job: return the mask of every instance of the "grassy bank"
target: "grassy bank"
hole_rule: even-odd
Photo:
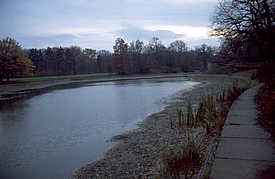
[[[90,74],[74,75],[58,76],[54,76],[38,77],[22,78],[14,78],[10,79],[10,82],[32,82],[49,81],[57,80],[70,79],[75,79],[90,78],[104,76],[114,75],[113,74],[105,73],[99,73],[97,74]],[[3,82],[6,82],[6,80],[3,80]]]

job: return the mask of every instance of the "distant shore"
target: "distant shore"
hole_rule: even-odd
[[[57,85],[63,85],[75,83],[86,83],[105,82],[122,80],[141,79],[159,78],[178,77],[188,77],[193,75],[195,74],[180,73],[176,73],[178,74],[147,74],[143,75],[139,74],[125,75],[117,75],[99,76],[87,78],[80,78],[64,79],[47,81],[21,82],[13,82],[2,84],[0,86],[0,104],[2,104],[13,100],[17,100],[23,97],[25,97],[34,93],[37,93],[45,91],[47,87],[48,88]]]

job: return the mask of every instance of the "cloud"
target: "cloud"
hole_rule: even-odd
[[[155,30],[153,31],[147,30],[137,27],[130,25],[123,25],[127,28],[125,28],[118,30],[117,31],[118,36],[120,36],[126,39],[127,40],[138,40],[136,39],[145,40],[149,40],[153,38],[153,37],[157,37],[162,40],[171,40],[184,37],[186,35],[182,34],[177,34],[171,31],[167,30]]]
[[[206,27],[209,23],[209,15],[212,11],[217,0],[152,0],[118,0],[83,0],[79,1],[71,0],[59,0],[61,1],[45,0],[35,1],[29,0],[0,1],[0,17],[0,25],[0,37],[4,37],[8,36],[18,41],[25,48],[33,47],[40,48],[44,48],[48,46],[65,46],[76,45],[85,48],[107,49],[111,50],[116,38],[121,37],[125,39],[128,43],[138,39],[143,40],[145,44],[154,37],[158,37],[166,46],[173,41],[179,39],[186,41],[192,40],[198,40],[207,38]]]
[[[41,48],[39,47],[45,48],[49,46],[57,46],[57,44],[61,46],[71,46],[67,44],[69,44],[74,40],[78,39],[77,38],[76,36],[69,34],[59,34],[61,35],[47,36],[33,36],[17,37],[16,39],[23,48]]]
[[[217,0],[172,0],[174,1],[168,0],[161,0],[159,1],[171,4],[192,4],[207,3],[217,3]]]

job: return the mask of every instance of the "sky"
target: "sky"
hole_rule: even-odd
[[[219,0],[0,0],[0,35],[1,39],[8,37],[15,39],[20,44],[23,49],[35,48],[60,47],[78,46],[83,49],[88,48],[99,50],[106,50],[113,51],[113,47],[117,38],[122,38],[128,43],[140,39],[146,46],[153,37],[158,37],[167,48],[174,40],[181,40],[185,42],[189,48],[193,48],[204,43],[213,46],[219,46],[219,40],[208,36],[209,32],[210,18],[215,6]]]

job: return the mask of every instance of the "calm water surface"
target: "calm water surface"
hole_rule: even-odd
[[[114,146],[114,144],[104,142],[113,136],[121,133],[122,131],[137,128],[136,123],[141,121],[146,118],[149,114],[159,111],[165,107],[176,92],[188,89],[197,83],[188,81],[184,78],[164,78],[160,79],[151,79],[129,80],[99,83],[82,84],[77,87],[59,90],[52,90],[46,93],[22,100],[0,109],[0,178],[66,178],[70,177],[73,171],[81,166],[92,162],[99,158],[103,157],[103,152]]]

